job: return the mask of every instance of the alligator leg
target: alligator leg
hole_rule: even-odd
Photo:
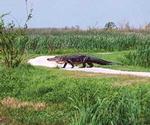
[[[65,68],[67,64],[66,62],[62,68]]]
[[[73,62],[69,60],[68,63],[71,64],[72,68],[74,68],[74,66]]]
[[[89,67],[87,68],[90,68],[94,66],[93,63],[88,63]]]

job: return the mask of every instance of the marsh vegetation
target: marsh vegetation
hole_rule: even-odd
[[[141,78],[130,76],[126,76],[108,75],[66,71],[58,69],[50,69],[39,67],[34,67],[26,63],[28,59],[35,56],[53,54],[74,54],[84,53],[98,57],[114,61],[120,62],[124,65],[118,66],[109,66],[106,68],[112,68],[126,70],[146,71],[150,71],[150,34],[146,31],[141,31],[95,30],[96,29],[86,31],[76,30],[29,29],[23,30],[25,29],[18,30],[11,27],[5,28],[1,24],[0,35],[0,56],[1,60],[0,67],[0,124],[25,125],[94,125],[146,125],[150,124],[150,78]]]

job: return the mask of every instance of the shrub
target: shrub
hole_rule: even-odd
[[[20,28],[15,28],[15,25],[13,21],[7,25],[4,24],[4,22],[3,17],[8,14],[3,14],[5,15],[0,16],[0,51],[1,49],[3,63],[4,63],[6,67],[10,67],[12,68],[16,67],[20,64],[23,59],[23,56],[25,52],[26,44],[28,40],[28,38],[27,34],[26,34],[24,29]]]

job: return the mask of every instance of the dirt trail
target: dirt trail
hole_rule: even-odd
[[[95,67],[91,68],[78,68],[80,67],[71,68],[70,64],[69,66],[68,64],[64,70],[77,71],[89,72],[98,73],[109,74],[124,75],[129,75],[143,77],[150,77],[150,72],[136,72],[128,71],[114,70],[112,69]],[[41,57],[37,57],[29,60],[28,63],[34,66],[41,66],[53,68],[58,67],[62,67],[62,65],[55,63],[57,62],[51,61],[52,62],[47,61],[47,58],[52,58],[55,56],[39,56]]]

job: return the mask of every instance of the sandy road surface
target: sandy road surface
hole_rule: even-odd
[[[109,74],[124,75],[129,75],[143,77],[150,77],[150,72],[138,72],[126,71],[116,70],[105,68],[94,67],[92,68],[78,68],[80,67],[71,68],[70,64],[69,66],[68,64],[64,70],[76,71],[89,72],[98,73]],[[41,66],[53,68],[58,67],[62,67],[62,65],[61,64],[57,64],[57,63],[53,61],[49,62],[51,61],[47,61],[47,58],[52,58],[55,56],[40,56],[29,60],[28,63],[34,66]]]

